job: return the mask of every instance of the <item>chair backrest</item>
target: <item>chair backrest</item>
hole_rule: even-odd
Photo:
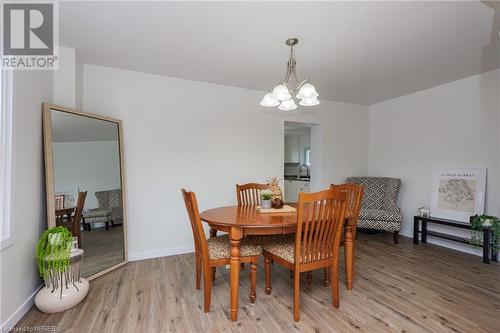
[[[295,258],[295,265],[304,264],[309,264],[334,258],[338,256],[341,235],[345,217],[345,213],[347,204],[346,193],[335,189],[330,189],[318,192],[310,193],[300,192],[297,214],[297,224]]]
[[[381,177],[348,177],[345,182],[364,186],[364,195],[362,200],[361,207],[365,209],[373,209],[393,211],[397,209],[397,198],[401,183],[401,180],[397,178]]]
[[[100,209],[114,208],[119,207],[121,208],[122,204],[121,195],[121,189],[114,189],[112,190],[96,191],[95,193],[98,203]]]
[[[241,184],[243,185],[236,184],[236,190],[238,206],[243,206],[258,205],[260,202],[260,193],[262,190],[266,190],[270,189],[270,185],[266,184],[253,183]]]
[[[122,200],[121,194],[121,189],[115,189],[111,190],[97,191],[95,193],[98,203],[99,209],[104,209],[102,210],[109,209],[111,212],[111,217],[115,223],[119,223],[123,217]]]
[[[79,192],[75,212],[71,219],[71,231],[73,236],[77,237],[78,243],[79,248],[81,248],[81,240],[80,223],[84,206],[87,194],[87,191],[83,192]]]
[[[201,256],[203,259],[202,261],[208,263],[209,255],[208,250],[208,246],[205,234],[200,217],[199,212],[196,196],[194,192],[189,191],[185,189],[181,189],[181,190],[188,214],[193,234],[195,249],[196,254]]]
[[[352,227],[356,227],[358,219],[361,206],[362,199],[364,191],[364,185],[348,184],[343,184],[337,185],[331,184],[329,189],[335,189],[341,192],[345,192],[347,196],[347,202],[346,213],[347,225]]]

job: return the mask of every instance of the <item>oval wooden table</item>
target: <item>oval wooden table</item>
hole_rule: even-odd
[[[211,227],[210,236],[215,237],[218,230],[229,233],[230,243],[230,299],[231,321],[237,321],[239,284],[240,258],[240,242],[243,236],[250,235],[270,235],[294,233],[296,228],[296,213],[284,213],[280,212],[267,214],[262,214],[257,211],[255,206],[229,206],[206,210],[200,214],[201,220],[205,222]],[[287,204],[291,206],[296,207],[296,204]]]

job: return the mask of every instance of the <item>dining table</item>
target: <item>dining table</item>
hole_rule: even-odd
[[[210,237],[215,237],[218,231],[227,232],[230,240],[230,313],[231,321],[236,321],[238,312],[239,279],[240,269],[240,241],[244,236],[253,235],[274,235],[295,233],[296,229],[297,216],[296,212],[281,212],[278,210],[272,213],[261,213],[257,210],[257,206],[250,205],[248,206],[229,206],[221,207],[205,210],[200,214],[201,220],[210,225]],[[297,203],[288,203],[288,205],[297,208]]]
[[[76,209],[76,207],[63,207],[65,208],[60,208],[55,210],[56,224],[58,224],[58,225],[63,223],[70,219]]]

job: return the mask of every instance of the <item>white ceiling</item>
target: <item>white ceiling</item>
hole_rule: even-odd
[[[118,128],[116,123],[83,116],[76,115],[56,110],[51,110],[52,141],[60,143],[63,142],[82,142],[105,141],[118,141]]]
[[[363,104],[371,104],[487,71],[498,67],[498,30],[499,18],[494,9],[498,4],[474,2],[206,2],[61,2],[60,7],[60,39],[62,45],[76,48],[82,62],[169,76],[260,90],[266,90],[277,83],[284,73],[289,51],[284,44],[285,39],[292,36],[298,37],[300,41],[296,51],[299,78],[310,77],[320,93],[320,98]]]

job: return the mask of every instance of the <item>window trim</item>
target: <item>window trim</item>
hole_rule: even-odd
[[[12,127],[12,114],[13,75],[12,70],[2,70],[0,79],[2,80],[0,85],[1,91],[0,102],[1,106],[0,119],[0,155],[0,172],[2,173],[0,179],[4,183],[0,185],[0,212],[3,216],[0,216],[0,252],[13,245],[11,234],[11,221],[12,169],[12,138],[13,134]]]

